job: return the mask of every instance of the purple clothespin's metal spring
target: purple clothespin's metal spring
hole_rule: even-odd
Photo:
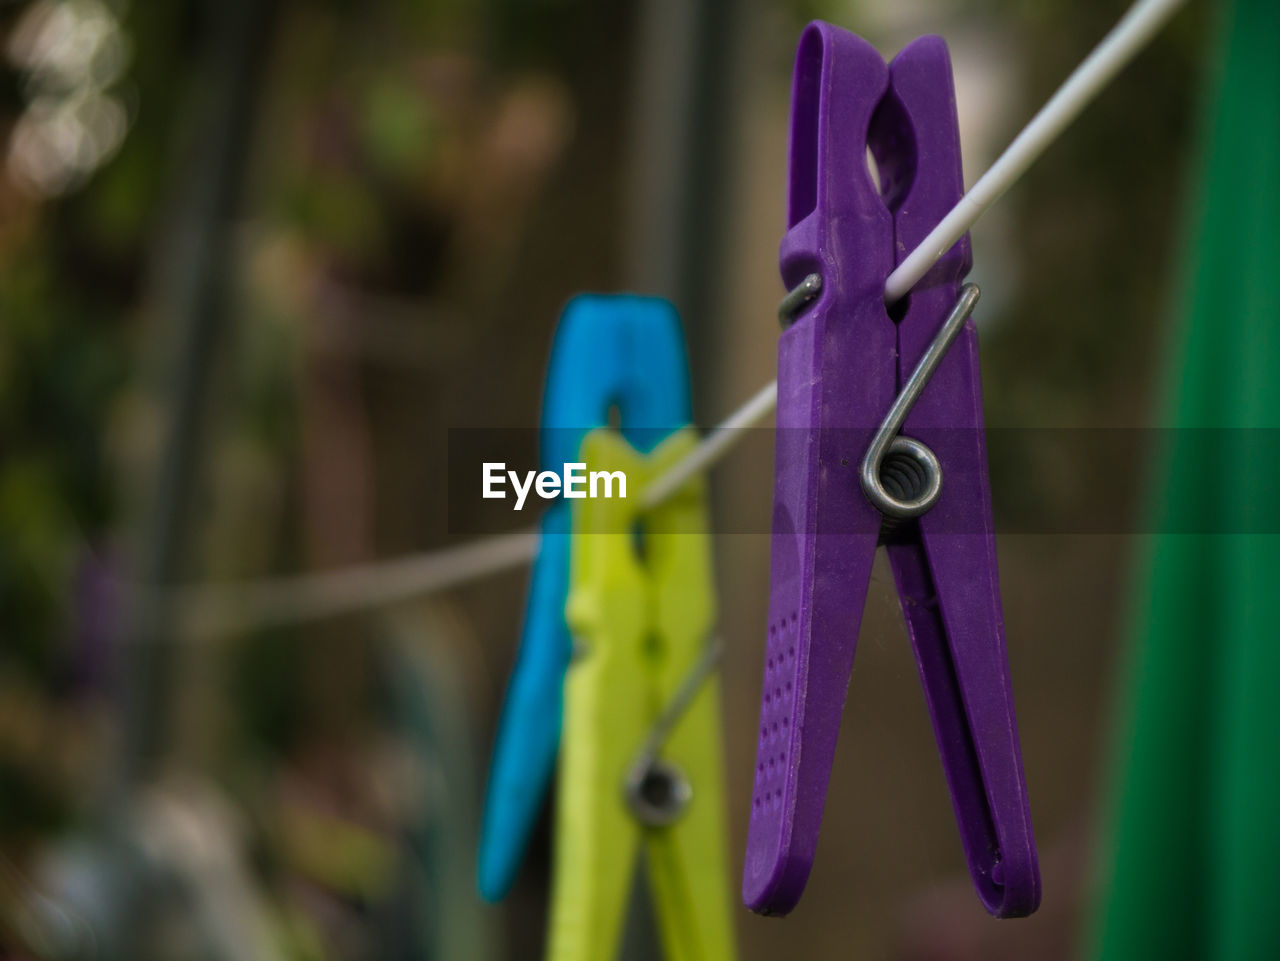
[[[944,255],[902,304],[886,308],[883,295],[885,277],[961,197],[962,187],[955,105],[948,54],[939,37],[917,39],[888,66],[870,45],[846,31],[815,22],[801,36],[794,78],[788,226],[779,260],[790,294],[781,313],[794,321],[780,338],[770,611],[758,754],[744,877],[744,900],[756,912],[784,914],[797,904],[811,868],[875,548],[887,544],[972,875],[984,907],[999,917],[1027,915],[1039,904],[1040,885],[1007,667],[991,517],[976,334],[968,315],[977,291],[959,286],[971,263],[967,236]],[[879,188],[861,161],[869,145],[879,170]]]

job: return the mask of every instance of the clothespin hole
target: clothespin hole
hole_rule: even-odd
[[[645,525],[642,520],[635,520],[631,527],[631,545],[633,553],[639,563],[644,564],[647,559],[647,534]]]
[[[895,323],[899,323],[906,315],[909,309],[912,295],[908,294],[897,301],[891,304],[886,305],[887,312],[891,320]]]
[[[620,430],[622,422],[621,406],[615,401],[610,403],[607,413],[607,426],[613,430]]]
[[[866,149],[866,164],[868,173],[877,192],[882,194],[883,191],[879,167],[874,154],[869,144]]]
[[[645,656],[654,661],[656,661],[663,653],[663,646],[661,637],[655,632],[650,632],[645,637],[642,643],[642,650]]]
[[[883,98],[873,114],[868,133],[868,173],[887,208],[895,211],[906,198],[915,177],[917,157],[914,131],[907,111],[897,96],[890,92]]]

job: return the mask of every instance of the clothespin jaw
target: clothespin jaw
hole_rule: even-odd
[[[566,680],[548,958],[552,961],[606,961],[617,954],[639,842],[643,844],[666,958],[676,961],[730,961],[734,954],[724,830],[718,684],[705,680],[663,741],[649,779],[633,794],[633,769],[663,711],[702,654],[714,615],[704,482],[697,478],[643,518],[638,507],[645,484],[693,448],[697,439],[691,430],[673,434],[645,458],[615,432],[599,429],[586,437],[581,450],[589,470],[623,471],[629,480],[627,499],[587,499],[574,502],[570,597],[566,613],[575,639],[575,655]]]
[[[768,632],[757,759],[742,892],[747,907],[765,913],[786,913],[798,900],[811,868],[881,517],[857,491],[857,468],[876,422],[894,400],[896,335],[879,293],[893,262],[892,216],[879,197],[864,162],[871,124],[888,85],[888,69],[879,54],[862,39],[826,24],[814,23],[800,37],[793,87],[788,226],[779,255],[785,284],[793,288],[811,271],[822,275],[821,295],[780,337],[778,351],[778,399]]]
[[[540,431],[541,467],[559,472],[565,463],[580,462],[579,447],[588,432],[609,423],[611,405],[617,408],[624,437],[644,452],[691,420],[688,370],[678,316],[667,301],[630,295],[581,295],[568,303],[557,328],[548,368]],[[506,693],[493,754],[482,822],[477,881],[481,896],[492,901],[502,899],[514,881],[550,783],[560,739],[564,674],[570,658],[571,641],[564,614],[569,582],[570,513],[566,502],[558,501],[542,517],[539,550],[534,565],[517,659]]]
[[[917,520],[911,537],[889,539],[888,550],[942,759],[971,876],[983,906],[996,917],[1024,917],[1039,907],[1041,888],[1007,659],[989,484],[977,330],[970,317],[904,422],[903,434],[930,447],[943,464],[944,481],[938,502]],[[895,263],[916,247],[964,194],[950,58],[941,37],[923,37],[906,47],[891,64],[891,89],[903,109],[897,124],[912,129],[917,161],[910,189],[895,213]],[[972,263],[967,234],[940,259],[912,292],[899,325],[898,373],[901,386],[938,332],[939,321],[957,302],[960,283]]]
[[[769,625],[760,732],[743,888],[746,905],[763,913],[786,913],[797,903],[811,868],[875,547],[887,542],[971,870],[983,904],[998,917],[1029,913],[1038,903],[1039,885],[1008,679],[987,482],[976,334],[969,320],[910,412],[903,433],[932,447],[943,467],[941,495],[921,517],[882,527],[884,518],[860,487],[859,471],[873,434],[958,301],[958,285],[970,263],[967,237],[948,251],[903,303],[887,309],[883,299],[885,277],[961,197],[962,188],[954,96],[945,45],[936,37],[915,41],[888,66],[866,42],[829,24],[815,23],[800,38],[793,92],[789,227],[779,257],[788,288],[818,272],[822,290],[779,340],[779,397]],[[879,190],[861,160],[869,147],[877,163]]]

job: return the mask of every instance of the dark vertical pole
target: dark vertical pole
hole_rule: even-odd
[[[152,257],[150,312],[173,342],[169,346],[162,387],[165,424],[158,464],[147,496],[134,569],[141,591],[132,601],[116,646],[117,694],[122,727],[109,783],[105,825],[110,852],[104,886],[105,912],[97,934],[98,956],[111,961],[138,961],[146,955],[154,878],[137,851],[134,826],[136,790],[153,776],[164,753],[172,719],[178,651],[172,607],[156,600],[184,576],[199,516],[197,506],[215,360],[229,330],[235,288],[234,235],[249,159],[274,0],[206,0],[199,11],[205,44],[192,89],[190,110],[178,119],[179,142],[172,179],[172,210]]]
[[[173,210],[153,257],[151,310],[174,338],[165,372],[163,412],[167,420],[137,555],[137,580],[143,589],[119,645],[123,726],[116,786],[125,789],[147,778],[163,751],[171,717],[176,658],[172,612],[167,605],[150,600],[183,578],[197,518],[196,506],[215,360],[229,327],[235,269],[232,252],[234,226],[240,207],[273,4],[270,0],[210,0],[202,5],[207,41],[193,94],[189,128],[184,122],[173,185]]]
[[[671,298],[683,314],[695,362],[703,353],[715,308],[715,283],[724,237],[725,211],[731,180],[730,132],[733,119],[732,96],[746,0],[646,0],[640,4],[635,56],[630,196],[626,280],[634,289]]]
[[[704,381],[701,359],[714,356],[706,342],[714,328],[712,322],[729,184],[730,106],[742,0],[640,0],[636,13],[639,19],[634,61],[629,183],[624,265],[626,285],[639,292],[663,296],[673,301],[681,313],[689,342],[695,381]],[[620,961],[648,961],[662,957],[644,864],[637,865]]]

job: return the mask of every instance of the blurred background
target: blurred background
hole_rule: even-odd
[[[951,46],[970,184],[1123,11],[1127,0],[791,0],[487,0],[35,0],[0,4],[0,957],[20,958],[528,959],[541,957],[549,864],[545,823],[513,895],[496,907],[474,895],[475,831],[487,757],[520,626],[525,570],[343,616],[187,637],[170,605],[132,603],[122,584],[228,583],[343,567],[434,549],[462,539],[446,508],[447,429],[535,426],[550,335],[563,302],[576,291],[632,290],[671,297],[687,327],[698,424],[711,426],[774,375],[791,59],[803,23],[820,16],[864,35],[889,57],[919,33],[941,33]],[[973,232],[988,423],[1001,428],[1084,428],[993,443],[993,476],[1011,667],[1044,877],[1044,908],[1028,921],[992,922],[972,894],[892,580],[876,568],[817,860],[802,907],[784,922],[736,910],[742,958],[1068,958],[1077,947],[1093,871],[1093,839],[1132,552],[1131,524],[1144,478],[1143,450],[1120,475],[1090,468],[1088,428],[1154,424],[1152,390],[1163,349],[1197,87],[1206,67],[1204,4],[1175,20]],[[773,456],[763,433],[712,474],[724,668],[732,871],[741,871],[764,638],[769,546],[767,526]],[[642,901],[635,909],[626,957],[654,957]],[[1094,525],[1079,505],[1105,501],[1115,514]]]

